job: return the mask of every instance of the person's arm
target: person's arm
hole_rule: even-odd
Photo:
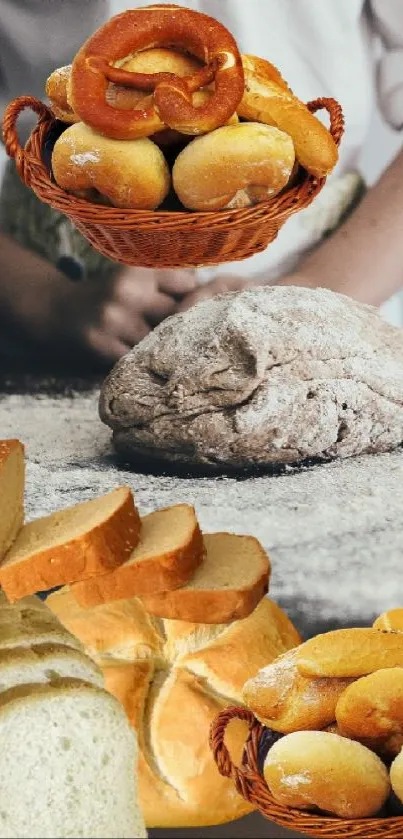
[[[373,305],[381,305],[403,287],[403,150],[386,171],[376,185],[370,189],[357,209],[339,230],[302,261],[296,273],[280,280],[278,285],[299,285],[311,287],[324,287]]]

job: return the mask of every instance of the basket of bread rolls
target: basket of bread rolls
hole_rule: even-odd
[[[338,148],[343,132],[343,113],[337,101],[323,97],[304,105],[290,88],[278,69],[266,60],[241,54],[234,38],[223,25],[211,17],[178,5],[154,5],[124,12],[110,19],[83,44],[70,66],[56,69],[46,82],[47,105],[29,96],[20,97],[8,105],[2,122],[5,146],[25,184],[43,201],[67,216],[97,251],[119,263],[150,267],[192,267],[242,260],[266,249],[291,215],[307,207],[318,194],[338,161]],[[24,149],[20,145],[16,125],[19,114],[30,107],[40,118]],[[326,110],[329,129],[315,114]]]
[[[281,655],[258,672],[243,685],[242,707],[230,707],[219,714],[211,727],[210,743],[220,774],[232,779],[239,793],[269,819],[287,828],[312,837],[361,837],[367,839],[397,839],[403,832],[403,609],[397,609],[380,616],[371,627],[336,630],[314,637]],[[240,767],[234,764],[224,741],[227,727],[234,720],[242,720],[249,725],[249,736]]]

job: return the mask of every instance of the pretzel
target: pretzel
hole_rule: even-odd
[[[235,40],[223,25],[206,15],[175,5],[158,5],[127,11],[113,18],[85,42],[73,61],[71,80],[71,105],[82,121],[100,133],[116,139],[133,139],[151,135],[161,129],[161,123],[184,134],[195,135],[204,134],[225,124],[236,111],[244,92],[244,76],[242,62]],[[129,72],[119,68],[128,56],[152,46],[172,46],[186,52],[204,62],[204,66],[192,75],[182,78],[170,73],[145,74]],[[106,102],[106,92],[109,81],[153,93],[152,104],[145,108],[122,111],[113,108]],[[192,94],[215,80],[215,93],[199,108],[193,105]]]

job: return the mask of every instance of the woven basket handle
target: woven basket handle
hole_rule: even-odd
[[[226,729],[232,720],[237,719],[244,721],[248,724],[251,736],[248,742],[248,750],[253,752],[255,759],[253,763],[257,763],[257,754],[259,742],[264,729],[257,721],[253,714],[245,708],[235,707],[229,707],[222,711],[213,722],[210,729],[210,747],[219,771],[221,775],[232,779],[239,793],[247,800],[253,800],[253,788],[256,784],[257,776],[251,770],[238,768],[232,761],[228,750],[224,742]]]
[[[24,183],[29,186],[30,176],[30,168],[31,156],[20,144],[17,131],[17,120],[22,111],[29,108],[39,116],[39,123],[43,125],[46,131],[54,121],[54,116],[48,107],[38,99],[30,96],[21,96],[10,103],[5,110],[2,123],[5,148],[8,155],[15,160],[16,166],[19,174]],[[32,156],[32,164],[36,161]]]
[[[334,98],[319,98],[312,101],[307,104],[308,109],[313,113],[323,109],[327,110],[330,118],[330,132],[337,146],[339,146],[345,130],[345,122],[342,107]]]

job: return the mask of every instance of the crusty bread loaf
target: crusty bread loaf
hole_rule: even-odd
[[[299,635],[281,609],[264,597],[249,618],[225,625],[211,625],[165,620],[153,622],[146,613],[141,601],[126,601],[122,626],[120,617],[124,600],[87,610],[70,610],[71,593],[49,595],[48,601],[63,623],[85,643],[89,643],[104,673],[106,687],[120,700],[138,733],[140,749],[139,778],[141,806],[149,827],[177,828],[225,823],[248,813],[254,808],[235,793],[232,781],[219,775],[209,747],[209,728],[217,713],[228,704],[240,701],[243,684],[264,664],[300,642]],[[228,743],[234,759],[240,759],[247,732],[246,724],[238,723],[230,726]],[[137,631],[130,619],[130,613],[137,624]]]
[[[124,209],[154,210],[162,203],[169,193],[171,182],[169,167],[161,150],[148,138],[129,141],[120,141],[98,135],[90,128],[81,122],[68,127],[55,143],[52,155],[52,169],[56,182],[61,188],[78,196],[92,200],[94,191],[113,206]]]
[[[90,656],[97,660],[130,661],[151,658],[157,660],[162,659],[163,649],[163,640],[152,618],[146,613],[141,601],[136,598],[114,601],[88,609],[80,606],[68,586],[47,596],[46,604],[66,629],[81,640]]]
[[[24,513],[24,487],[25,475],[24,446],[17,440],[0,440],[0,506],[1,510],[0,521],[0,561],[14,541],[23,523]]]
[[[349,686],[339,698],[336,709],[336,719],[340,730],[344,735],[362,742],[373,749],[383,754],[396,756],[401,750],[403,746],[403,667],[398,667],[380,670],[360,679]]]
[[[67,678],[78,679],[102,687],[104,682],[101,670],[89,656],[76,649],[70,648],[65,645],[40,644],[24,648],[18,647],[6,650],[0,650],[0,693],[18,685],[41,683],[51,683],[56,678]]]
[[[137,755],[135,737],[118,702],[104,690],[77,680],[61,679],[53,684],[21,686],[0,694],[0,770],[1,804],[0,837],[19,837],[29,839],[33,837],[65,837],[133,839],[146,836],[143,820],[138,805],[134,777]]]
[[[205,552],[202,535],[197,520],[194,508],[189,505],[181,504],[151,513],[141,519],[141,536],[138,544],[128,560],[112,573],[78,583],[72,587],[73,594],[79,604],[88,608],[109,601],[174,589],[186,584],[203,560]]]
[[[288,134],[293,140],[297,159],[306,170],[316,177],[328,176],[338,162],[338,152],[337,147],[330,133],[317,117],[312,114],[304,103],[297,99],[271,63],[253,56],[242,56],[245,76],[245,91],[243,99],[238,108],[239,117],[273,126]]]
[[[380,631],[393,632],[403,632],[403,608],[398,608],[386,612],[377,618],[373,625],[374,628]]]
[[[286,653],[261,670],[245,684],[243,691],[243,702],[265,726],[279,732],[289,733],[301,730],[320,730],[331,724],[335,719],[336,706],[340,697],[351,682],[349,679],[316,679],[303,677],[299,672],[297,666],[298,647]]]
[[[123,486],[100,498],[82,503],[28,523],[19,532],[18,536],[0,566],[0,583],[9,600],[15,601],[29,594],[46,590],[95,575],[105,573],[124,561],[138,542],[140,522],[131,491]]]
[[[339,678],[357,678],[374,672],[382,668],[397,667],[403,666],[403,635],[384,632],[380,632],[372,628],[354,628],[337,630],[319,635],[307,641],[299,650],[297,656],[297,666],[301,675],[314,678],[332,677]]]
[[[243,536],[227,533],[216,533],[204,535],[204,543],[206,551],[205,559],[189,582],[184,586],[174,591],[156,593],[143,598],[147,611],[157,616],[170,619],[203,623],[225,623],[244,618],[254,610],[268,590],[271,567],[269,558],[256,538],[249,536]]]
[[[304,731],[290,734],[278,741],[269,751],[264,766],[264,776],[274,799],[284,806],[307,810],[319,809],[345,819],[357,819],[376,815],[381,809],[388,797],[390,790],[389,778],[386,768],[378,757],[362,745],[330,733]]]
[[[247,207],[266,200],[278,194],[287,184],[294,169],[295,155],[293,143],[289,136],[275,128],[263,125],[256,122],[224,126],[191,142],[177,157],[172,174],[175,192],[184,206],[189,209],[199,211],[216,211],[222,209]]]

